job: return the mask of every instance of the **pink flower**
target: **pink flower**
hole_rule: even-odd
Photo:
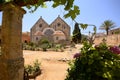
[[[120,54],[120,48],[117,46],[112,46],[114,47],[110,47],[110,51],[117,54]]]
[[[75,53],[77,54],[74,54],[73,58],[79,58],[80,57],[80,53]]]

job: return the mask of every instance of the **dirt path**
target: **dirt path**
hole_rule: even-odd
[[[68,67],[69,66],[65,63],[61,62],[54,62],[48,61],[44,61],[42,65],[44,65],[42,68],[42,72],[43,74],[38,77],[37,76],[37,80],[64,80],[66,76],[67,71],[66,71]]]
[[[42,74],[35,79],[37,80],[64,80],[66,76],[68,67],[68,62],[58,61],[64,59],[69,59],[68,55],[67,53],[55,52],[48,52],[34,51],[24,51],[25,65],[29,64],[33,64],[33,63],[37,58],[41,64],[41,66],[40,64],[42,70]]]

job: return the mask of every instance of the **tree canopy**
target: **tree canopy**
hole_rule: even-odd
[[[104,21],[100,27],[101,30],[105,30],[107,35],[108,35],[109,30],[115,27],[115,23],[111,20],[107,20],[105,21]]]
[[[1,0],[0,5],[0,6],[5,4],[6,3],[12,2],[22,7],[22,6],[26,6],[27,8],[31,10],[31,12],[33,12],[37,10],[39,6],[40,7],[43,7],[44,6],[46,1],[52,1],[53,3],[52,7],[55,8],[61,5],[65,6],[64,7],[64,10],[68,12],[64,15],[65,18],[72,17],[70,18],[75,19],[78,14],[79,16],[80,12],[79,7],[76,5],[74,5],[74,0]]]

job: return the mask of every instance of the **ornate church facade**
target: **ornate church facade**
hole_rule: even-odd
[[[64,20],[59,17],[61,16],[59,16],[49,25],[41,16],[40,18],[34,25],[31,29],[30,34],[31,42],[35,43],[39,43],[37,42],[44,38],[51,42],[58,43],[60,41],[64,41],[62,40],[66,41],[70,41],[70,27]]]

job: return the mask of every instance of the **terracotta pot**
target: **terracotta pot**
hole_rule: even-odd
[[[41,70],[38,71],[32,74],[28,74],[28,78],[30,79],[34,79],[39,75],[41,74]]]

